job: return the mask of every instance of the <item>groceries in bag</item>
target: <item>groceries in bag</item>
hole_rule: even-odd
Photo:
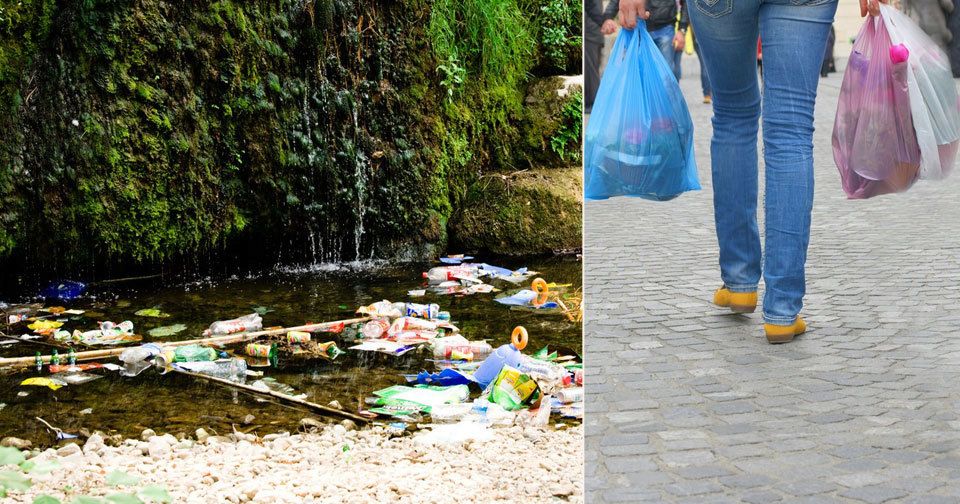
[[[833,146],[834,158],[840,172],[843,189],[850,199],[859,199],[909,189],[918,178],[920,165],[920,151],[911,113],[907,79],[908,51],[893,45],[882,19],[870,17],[865,23],[855,42],[842,83],[833,133]]]

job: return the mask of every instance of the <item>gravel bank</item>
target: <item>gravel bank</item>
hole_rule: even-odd
[[[488,430],[489,440],[439,444],[429,441],[428,430],[394,438],[383,426],[350,431],[342,425],[332,425],[316,433],[269,435],[259,438],[250,433],[208,437],[198,429],[198,440],[179,440],[171,435],[147,435],[144,440],[126,440],[118,446],[107,446],[99,434],[92,435],[82,447],[73,444],[40,452],[35,459],[57,459],[62,466],[47,475],[33,476],[34,486],[29,491],[8,496],[9,502],[31,502],[34,496],[45,493],[69,502],[76,494],[101,496],[120,491],[134,491],[137,487],[111,488],[105,483],[105,476],[115,469],[140,478],[139,486],[156,484],[166,487],[176,503],[424,502],[583,502],[583,427],[579,426],[558,429],[513,426]],[[75,491],[64,499],[64,488],[69,486]]]

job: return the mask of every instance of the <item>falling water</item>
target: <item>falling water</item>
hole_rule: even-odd
[[[366,163],[366,157],[357,147],[358,115],[356,105],[353,109],[354,137],[354,149],[355,181],[357,192],[357,223],[354,230],[355,246],[355,250],[354,261],[359,263],[361,259],[360,252],[361,241],[364,232],[363,221],[366,209],[364,203],[364,195],[366,188],[366,176],[363,167]]]

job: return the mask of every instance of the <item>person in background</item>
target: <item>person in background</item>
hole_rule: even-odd
[[[616,2],[611,3],[605,11],[602,6],[602,0],[585,0],[584,5],[585,12],[584,19],[584,64],[585,94],[584,99],[585,113],[589,114],[595,99],[600,79],[600,67],[601,55],[604,44],[604,34],[600,30],[605,21],[611,20],[616,14],[617,9]]]
[[[827,42],[827,44],[820,73],[821,77],[827,77],[829,73],[836,72],[834,56],[835,34],[834,26],[831,26]]]
[[[685,45],[685,35],[689,22],[685,0],[648,0],[647,5],[649,9],[650,15],[646,20],[646,28],[663,55],[665,60],[677,79],[681,78],[680,57]],[[613,0],[608,5],[604,13],[605,20],[601,27],[602,34],[608,35],[615,32],[617,25],[613,20],[619,8],[620,0]],[[674,26],[680,13],[679,24],[679,31]]]
[[[786,343],[808,329],[800,314],[806,289],[805,271],[814,199],[814,113],[820,69],[839,0],[694,0],[688,16],[696,32],[713,91],[713,127],[710,151],[715,227],[719,248],[720,286],[714,293],[713,304],[740,314],[756,311],[761,274],[766,285],[762,305],[764,332],[769,343]],[[619,20],[626,30],[635,28],[639,19],[652,19],[657,2],[645,0],[619,0]],[[761,120],[765,179],[763,247],[758,226],[758,136]],[[879,0],[860,0],[860,16],[879,15]],[[760,34],[763,63],[762,93],[756,70]]]
[[[712,104],[712,95],[709,78],[706,67],[703,62],[700,52],[699,45],[695,32],[692,31],[692,28],[688,28],[691,30],[691,37],[693,41],[693,49],[697,56],[700,63],[701,77],[701,85],[703,97],[703,103],[708,104]]]

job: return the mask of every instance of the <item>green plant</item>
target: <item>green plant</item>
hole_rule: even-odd
[[[582,39],[578,31],[572,33],[571,27],[577,26],[580,15],[580,3],[567,0],[548,0],[547,4],[540,7],[542,15],[540,22],[541,30],[541,43],[546,57],[550,65],[561,70],[565,69],[568,52],[572,46],[580,48]],[[571,7],[576,5],[576,9]]]
[[[527,26],[528,22],[518,8],[515,0],[438,0],[432,4],[428,33],[432,48],[438,60],[447,63],[454,61],[465,66],[474,78],[482,79],[490,85],[515,86],[524,79],[531,65],[534,40]]]
[[[579,159],[581,154],[580,148],[583,117],[582,98],[582,92],[578,91],[571,95],[564,105],[561,114],[561,126],[557,131],[550,139],[550,147],[562,160],[566,161],[566,154],[572,154],[572,160]]]
[[[456,91],[463,85],[466,77],[466,69],[461,66],[456,54],[451,54],[446,62],[438,66],[437,70],[443,74],[443,78],[441,84],[447,92],[447,99],[452,100]]]

